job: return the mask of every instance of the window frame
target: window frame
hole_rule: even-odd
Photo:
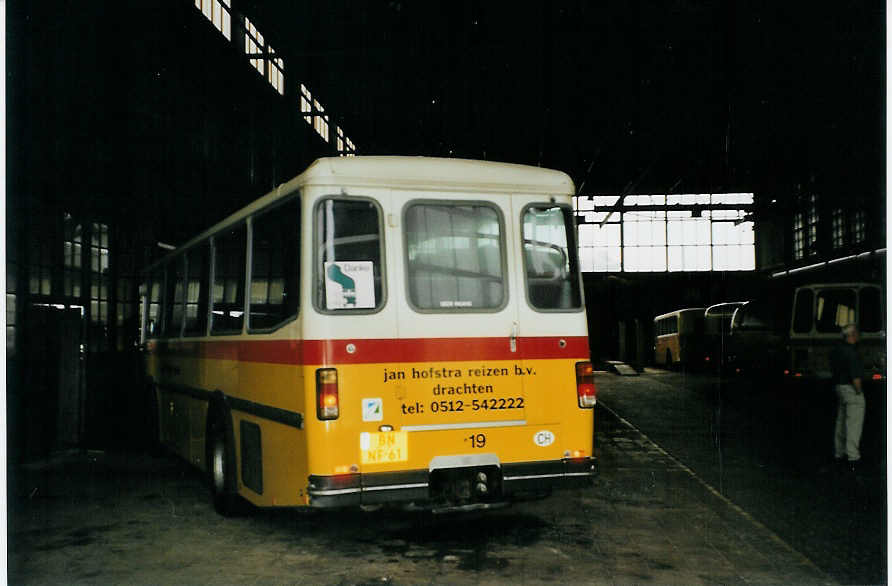
[[[858,330],[861,335],[872,335],[883,334],[886,329],[885,300],[880,287],[871,285],[867,285],[859,288],[857,292],[857,298],[856,321]],[[872,330],[868,330],[863,327],[863,294],[867,291],[877,294],[877,301],[879,310],[878,314],[879,320],[879,329]]]
[[[321,196],[314,202],[309,222],[312,222],[311,238],[312,256],[311,281],[308,285],[313,288],[310,293],[314,310],[318,313],[324,315],[372,315],[380,312],[386,307],[388,300],[388,290],[387,283],[388,277],[386,257],[386,235],[383,209],[379,201],[372,196],[339,194],[327,194]],[[328,200],[339,201],[354,201],[371,203],[377,211],[379,240],[381,285],[381,299],[377,300],[375,308],[350,308],[330,310],[323,306],[321,297],[318,291],[318,284],[321,277],[318,272],[320,260],[320,236],[318,228],[317,215],[322,205]]]
[[[529,308],[538,313],[578,313],[583,311],[585,304],[578,246],[576,239],[577,226],[574,220],[574,212],[573,207],[565,203],[549,202],[531,202],[522,207],[519,218],[520,222],[520,250],[523,273],[525,300]],[[567,244],[568,262],[570,262],[570,270],[573,270],[573,262],[575,258],[576,277],[579,303],[576,307],[566,309],[560,308],[538,308],[531,303],[529,295],[529,288],[527,258],[523,250],[526,240],[524,234],[524,219],[527,212],[535,208],[543,209],[560,208],[564,218],[564,225]],[[570,225],[566,226],[569,220]]]
[[[505,216],[500,206],[490,201],[474,199],[438,199],[416,198],[408,201],[404,204],[401,214],[403,247],[404,285],[406,303],[415,313],[424,314],[495,314],[504,311],[511,301],[510,273],[507,252],[507,240]],[[443,206],[476,206],[487,207],[495,210],[499,225],[500,265],[502,270],[503,298],[499,306],[491,308],[460,307],[427,309],[416,306],[412,299],[409,281],[408,234],[407,214],[410,208],[416,205]]]
[[[298,319],[301,309],[301,268],[303,224],[303,213],[302,202],[300,191],[286,196],[266,207],[251,214],[247,221],[247,239],[245,277],[246,275],[245,294],[245,320],[244,331],[251,335],[272,333],[293,322]],[[293,200],[298,202],[297,248],[298,262],[296,269],[297,273],[297,290],[295,294],[297,301],[296,311],[272,326],[261,328],[251,328],[251,296],[250,292],[253,281],[253,274],[254,228],[253,223],[255,218],[262,216],[292,202]]]
[[[183,250],[181,253],[185,261],[184,293],[182,337],[186,338],[207,337],[211,325],[212,281],[213,248],[211,244],[211,238],[207,238]],[[187,309],[189,305],[188,298],[188,287],[191,267],[189,258],[191,253],[201,248],[203,246],[207,247],[207,266],[205,267],[204,274],[207,278],[207,286],[205,291],[200,292],[197,306],[200,311],[202,303],[201,297],[203,294],[206,298],[204,325],[203,330],[190,330],[187,328],[188,320],[187,316],[188,312]]]
[[[208,331],[210,336],[230,336],[244,334],[247,320],[247,306],[249,295],[249,276],[248,272],[250,260],[250,229],[246,217],[223,228],[210,236],[211,248],[211,256],[208,293],[208,309],[209,313],[208,322]],[[216,285],[217,269],[217,238],[243,225],[245,230],[244,270],[242,310],[244,316],[241,329],[225,329],[214,331],[214,325],[215,318],[214,313],[214,289]]]
[[[164,294],[166,303],[163,304],[164,316],[162,323],[162,338],[168,339],[177,338],[183,338],[185,319],[186,278],[187,272],[185,250],[180,250],[171,258],[165,262],[165,283],[166,289]],[[176,332],[172,331],[176,306],[176,280],[171,278],[176,276],[176,266],[178,261],[182,268],[182,278],[180,282],[183,288],[182,298],[182,312]]]

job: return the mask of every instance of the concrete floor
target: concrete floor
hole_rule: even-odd
[[[253,510],[237,518],[225,519],[215,514],[200,474],[171,457],[112,451],[63,454],[10,472],[9,580],[15,584],[108,583],[146,584],[253,583],[355,584],[604,583],[712,584],[719,583],[802,584],[834,583],[834,579],[753,516],[709,488],[693,471],[606,409],[596,410],[597,447],[602,472],[593,487],[557,493],[544,500],[515,504],[512,508],[469,516],[430,517],[398,511],[353,511]],[[618,391],[607,388],[619,378],[604,374],[598,381],[605,395]]]
[[[648,369],[639,377],[604,376],[600,380],[600,400],[643,432],[729,501],[733,502],[843,584],[875,584],[887,582],[886,385],[874,385],[866,388],[867,412],[861,445],[862,465],[856,475],[832,462],[832,439],[836,402],[830,386],[807,382],[797,384],[779,380],[731,378]]]

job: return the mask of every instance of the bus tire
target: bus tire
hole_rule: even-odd
[[[213,403],[209,406],[206,436],[206,444],[208,479],[212,493],[214,508],[220,514],[227,517],[236,515],[239,510],[239,500],[236,483],[234,444],[232,431],[231,416],[228,409],[220,403]]]
[[[667,369],[670,370],[673,368],[672,355],[670,350],[667,350],[666,353],[665,360],[665,364]]]

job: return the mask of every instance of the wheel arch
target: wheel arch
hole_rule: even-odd
[[[226,466],[231,473],[227,475],[227,492],[237,493],[237,474],[236,451],[233,420],[230,407],[224,393],[216,389],[211,395],[208,404],[205,429],[205,448],[206,460],[205,464],[209,474],[211,473],[212,459],[212,441],[216,433],[222,433],[225,442],[229,449],[226,450]]]

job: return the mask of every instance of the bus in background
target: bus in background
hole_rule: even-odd
[[[333,507],[387,504],[441,510],[490,508],[518,497],[591,482],[595,469],[593,437],[595,395],[571,203],[574,185],[565,173],[520,165],[417,157],[352,157],[319,159],[303,173],[204,232],[147,269],[142,302],[148,386],[153,396],[158,440],[207,474],[217,510],[227,515],[243,498],[256,506]]]
[[[865,378],[879,382],[886,377],[886,347],[885,318],[882,289],[879,285],[868,283],[840,283],[836,284],[812,284],[798,287],[794,293],[792,318],[789,331],[789,344],[790,348],[789,367],[785,373],[796,378],[831,379],[830,354],[832,348],[841,342],[841,327],[852,323],[857,324],[860,332],[859,351],[865,367]]]
[[[735,374],[763,373],[767,376],[780,376],[786,363],[787,340],[790,310],[788,304],[780,303],[773,299],[760,299],[746,302],[736,309],[732,317],[726,348],[728,370]]]
[[[722,369],[727,363],[728,356],[727,347],[732,318],[735,311],[746,302],[740,301],[738,302],[726,302],[715,304],[706,308],[704,312],[704,324],[703,353],[702,358],[704,367],[715,369]]]
[[[702,345],[704,330],[704,307],[681,309],[654,317],[654,333],[655,337],[654,352],[655,363],[670,368],[677,365],[692,365],[702,353]]]

